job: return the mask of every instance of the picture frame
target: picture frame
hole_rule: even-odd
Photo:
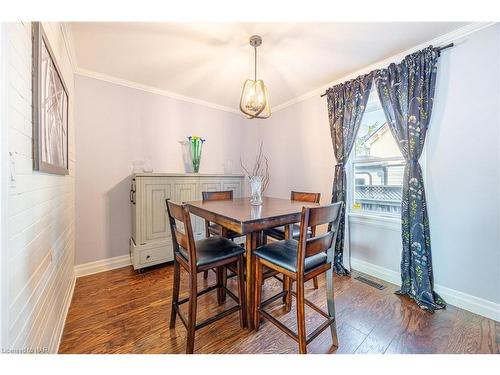
[[[62,175],[69,175],[68,144],[69,97],[67,88],[46,34],[40,22],[32,22],[32,39],[33,63],[32,85],[33,137],[33,169],[43,172]]]

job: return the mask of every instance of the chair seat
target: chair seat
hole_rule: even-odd
[[[261,246],[254,251],[255,256],[265,260],[292,272],[297,272],[297,250],[298,242],[294,240],[283,240],[274,242]],[[305,258],[305,272],[317,267],[327,262],[327,254],[323,252],[309,257]]]
[[[219,225],[214,223],[210,223],[208,227],[211,235],[220,236],[221,236],[222,232],[222,227]],[[225,238],[232,239],[239,237],[242,235],[231,230],[227,230]]]
[[[267,235],[276,239],[280,240],[284,240],[285,238],[285,227],[283,226],[279,226],[281,227],[276,227],[271,229],[265,230],[265,235]],[[292,238],[298,240],[300,233],[300,225],[298,224],[293,224],[292,234]],[[308,228],[307,233],[308,237],[312,236],[311,235],[311,231],[310,228]]]
[[[225,238],[217,236],[218,237],[210,237],[196,241],[197,261],[196,266],[201,267],[207,265],[229,258],[243,254],[245,250],[237,244]],[[188,256],[186,249],[179,247],[180,254],[187,260]]]

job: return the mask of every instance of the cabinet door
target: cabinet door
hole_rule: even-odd
[[[197,187],[198,183],[197,180],[187,178],[185,179],[180,178],[173,180],[173,187],[174,191],[173,198],[175,202],[180,203],[196,200],[198,199],[197,192]]]
[[[166,209],[165,200],[172,198],[172,186],[166,179],[154,178],[145,178],[141,180],[142,194],[142,211],[141,215],[142,221],[142,237],[140,240],[142,244],[149,241],[163,239],[171,236],[170,230],[168,222]]]
[[[222,182],[219,180],[210,180],[202,178],[200,178],[200,196],[201,192],[205,192],[205,191],[209,192],[222,191]],[[201,200],[201,196],[200,197]]]
[[[230,178],[232,179],[225,179],[221,181],[222,183],[222,190],[226,191],[227,190],[232,190],[233,192],[233,196],[234,198],[238,198],[242,197],[242,179]]]
[[[174,196],[174,200],[179,203],[190,201],[201,200],[201,194],[199,191],[199,179],[186,177],[173,180]],[[194,215],[191,215],[191,223],[195,239],[199,239],[203,236],[204,224],[204,220]]]

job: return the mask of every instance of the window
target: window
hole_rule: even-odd
[[[376,90],[372,90],[353,148],[350,177],[353,181],[349,185],[354,188],[351,192],[351,212],[368,213],[382,215],[399,216],[401,211],[402,187],[405,162],[389,127],[379,100]]]

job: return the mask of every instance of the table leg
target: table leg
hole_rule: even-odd
[[[246,289],[247,311],[247,325],[250,330],[254,330],[254,320],[253,316],[254,304],[254,260],[253,251],[258,245],[258,238],[260,234],[259,232],[254,232],[246,235],[246,242],[245,246],[246,252]]]

